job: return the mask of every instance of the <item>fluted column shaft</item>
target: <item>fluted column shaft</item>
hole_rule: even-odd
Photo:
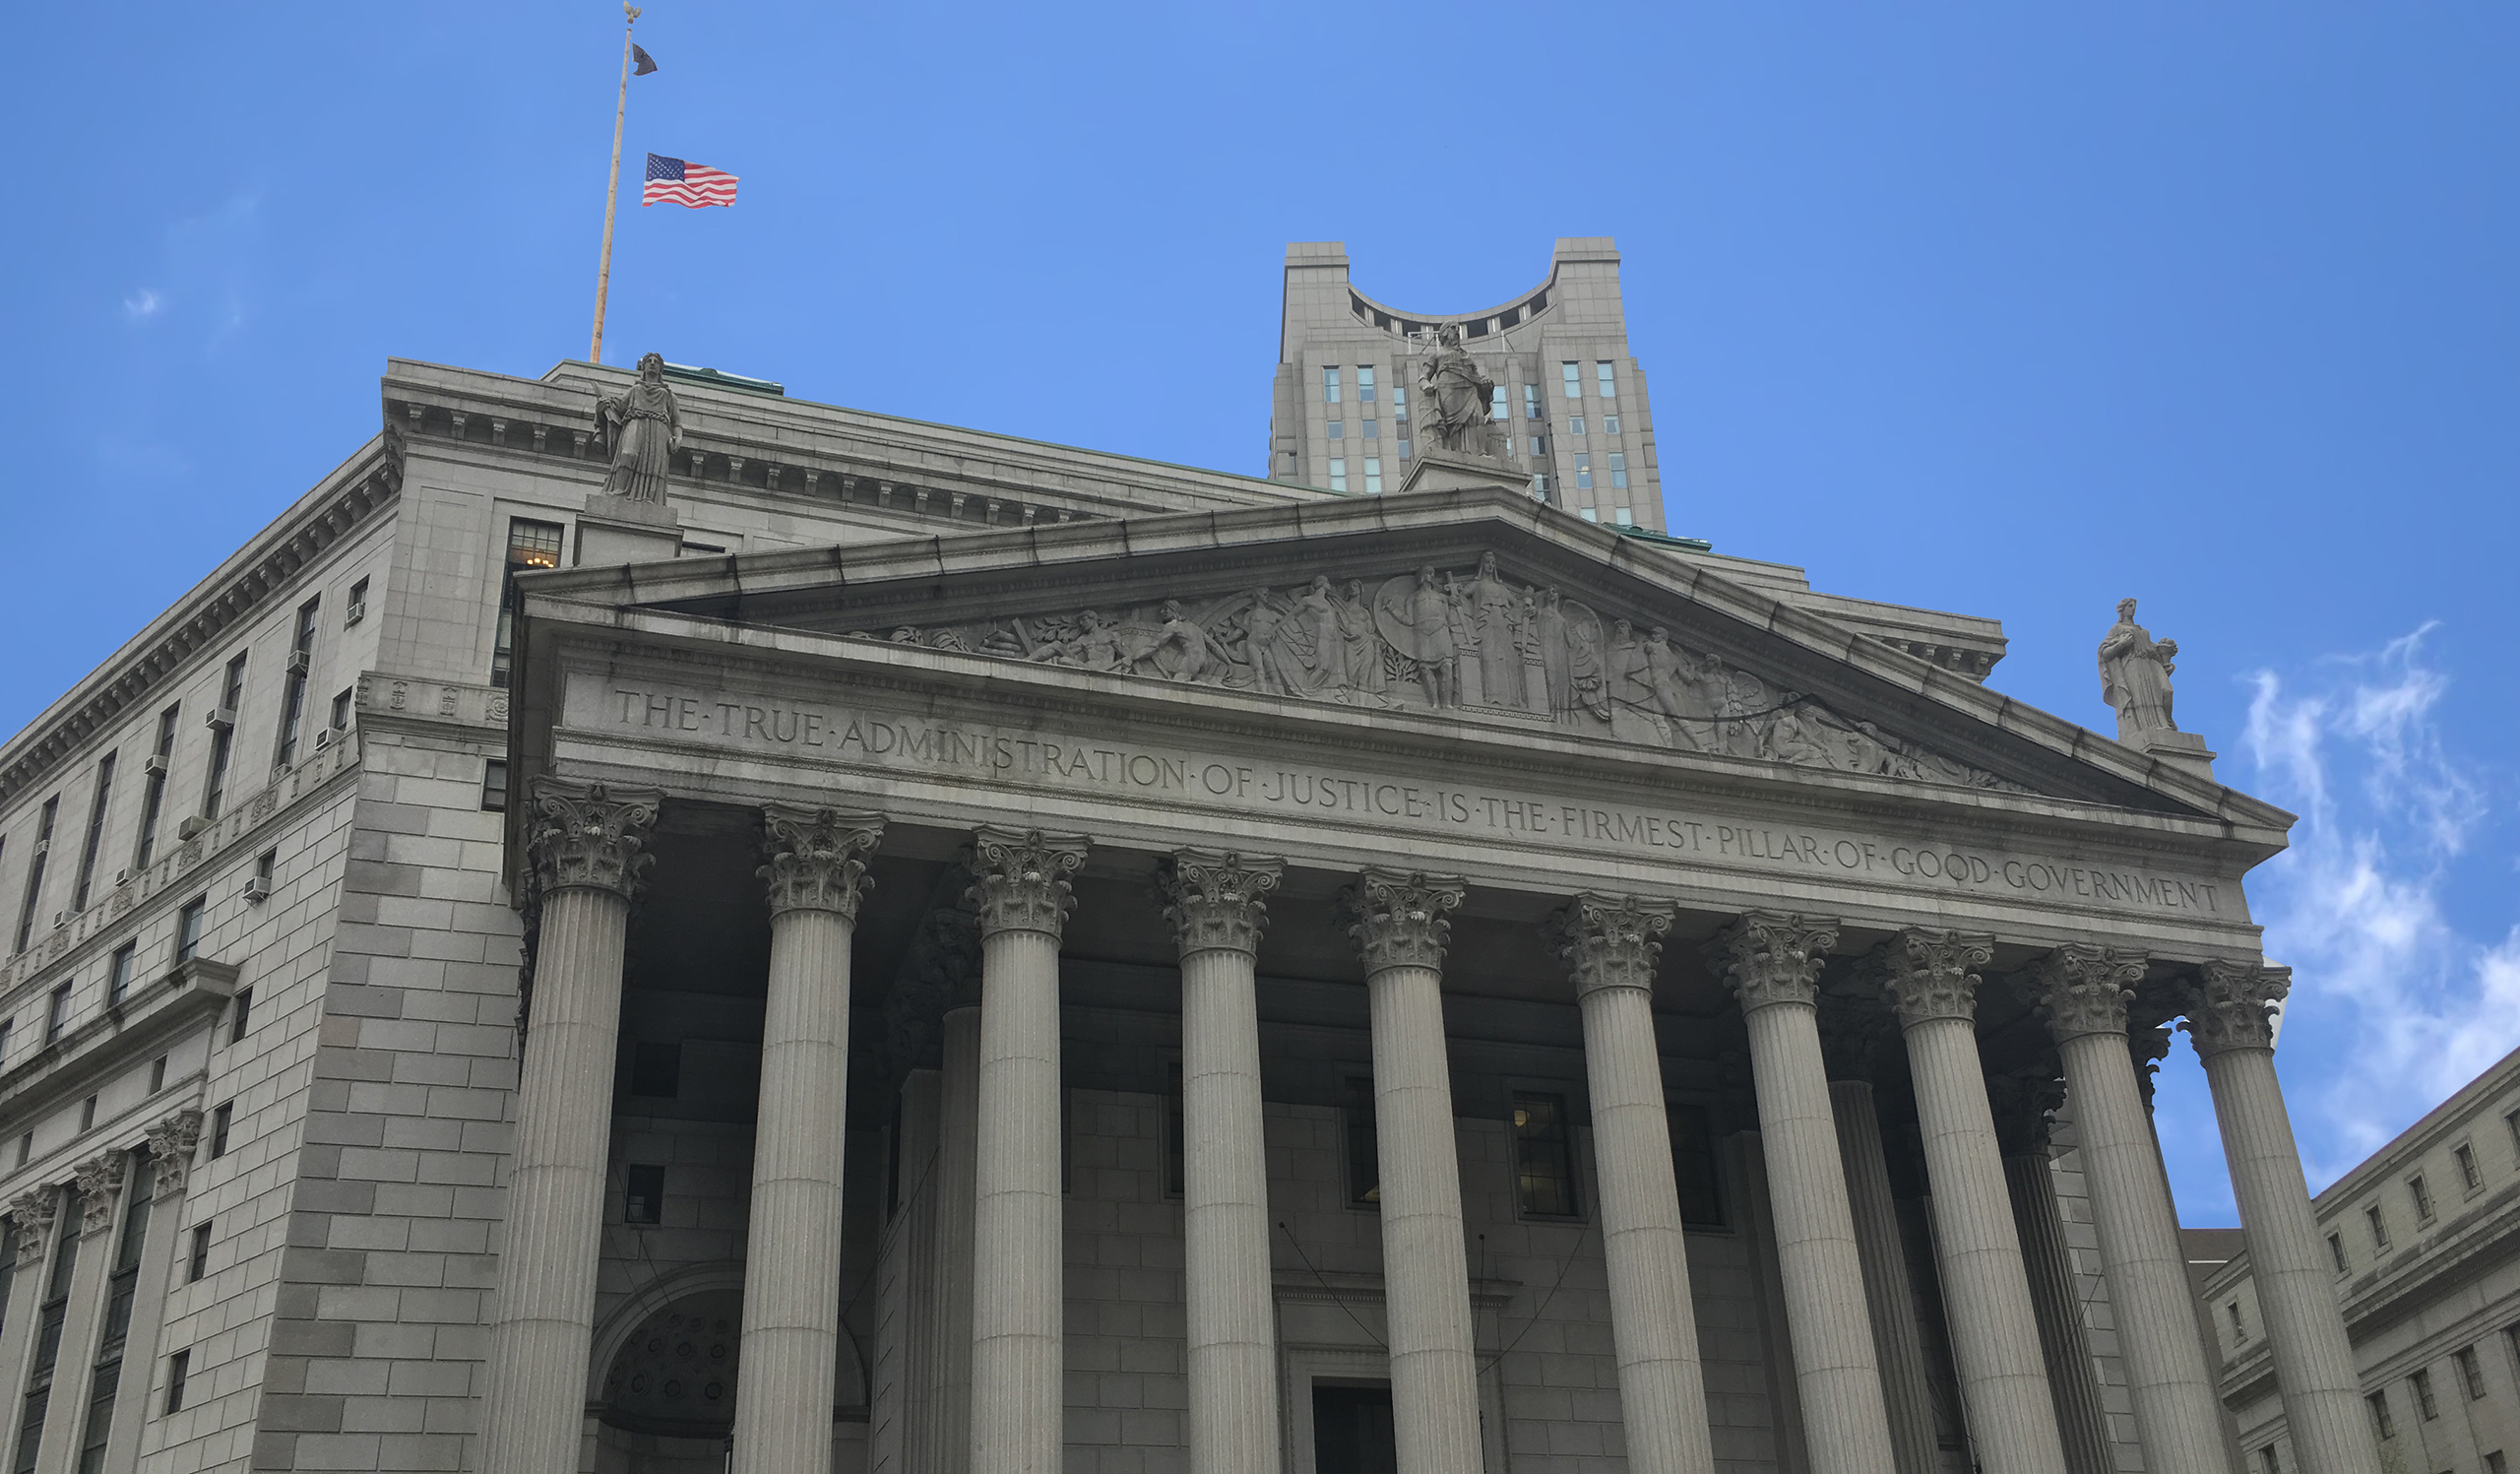
[[[971,1469],[991,1474],[1059,1474],[1063,1429],[1063,1287],[1058,941],[1073,897],[1069,879],[1085,856],[1084,840],[984,829],[974,840],[975,900],[982,940],[974,1248]]]
[[[2227,1471],[2229,1462],[2211,1377],[2204,1360],[2174,1210],[2128,1050],[2126,1010],[2146,964],[2102,948],[2072,945],[2050,954],[2034,973],[2034,995],[2057,1044],[2082,1139],[2084,1169],[2147,1467],[2183,1471]]]
[[[575,1468],[581,1440],[599,1249],[629,900],[650,858],[643,851],[660,796],[538,780],[526,828],[538,912],[531,1005],[517,1096],[517,1121],[478,1466],[482,1474],[537,1474]]]
[[[1866,1299],[1893,1451],[1899,1474],[1935,1474],[1940,1460],[1933,1399],[1898,1210],[1893,1195],[1871,1084],[1863,1079],[1831,1079],[1828,1089]]]
[[[1458,880],[1368,869],[1343,899],[1367,971],[1378,1153],[1388,1352],[1399,1474],[1458,1474],[1482,1467],[1474,1334],[1471,1316],[1456,1136],[1440,993],[1441,967],[1449,927],[1444,915],[1459,904],[1464,889]]]
[[[937,1281],[934,1310],[938,1355],[932,1365],[937,1381],[928,1402],[931,1419],[923,1441],[934,1456],[930,1467],[914,1466],[911,1474],[960,1474],[971,1468],[974,1240],[980,1010],[975,1005],[949,1009],[943,1017],[939,1093],[939,1138],[935,1199]]]
[[[2378,1457],[2351,1348],[2272,1057],[2271,1008],[2289,990],[2289,971],[2250,964],[2208,963],[2201,984],[2191,990],[2187,1027],[2205,1068],[2250,1256],[2250,1268],[2300,1474],[2371,1474]]]
[[[1282,865],[1235,856],[1184,850],[1173,856],[1163,876],[1166,915],[1174,924],[1180,948],[1188,1419],[1191,1474],[1279,1474],[1281,1460],[1267,1180],[1256,1005],[1256,950],[1265,919],[1265,896],[1278,885]]]
[[[772,807],[764,815],[765,879],[771,913],[771,935],[741,1334],[741,1375],[734,1420],[734,1474],[827,1474],[832,1461],[832,1402],[837,1365],[851,936],[864,875],[864,859],[881,837],[881,821],[870,816]]]
[[[2096,1376],[2063,1223],[2056,1207],[2052,1161],[2044,1146],[2010,1153],[2003,1160],[2007,1188],[2010,1193],[2068,1474],[2110,1474],[2110,1435]]]
[[[1578,896],[1552,927],[1561,955],[1571,963],[1582,1017],[1606,1263],[1628,1466],[1636,1474],[1710,1474],[1714,1466],[1700,1353],[1652,1007],[1652,982],[1661,933],[1668,929],[1672,912],[1629,897]]]
[[[1817,1028],[1816,984],[1824,956],[1837,937],[1834,924],[1776,913],[1749,913],[1711,945],[1710,957],[1740,998],[1747,1026],[1782,1277],[1813,1474],[1881,1474],[1896,1467],[1866,1306],[1865,1291]]]
[[[1904,1032],[1928,1172],[1941,1281],[1971,1441],[1984,1474],[2066,1474],[2063,1450],[1975,1032],[1976,971],[1991,957],[1992,938],[1910,931],[1884,947],[1885,983]]]

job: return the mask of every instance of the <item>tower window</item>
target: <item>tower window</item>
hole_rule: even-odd
[[[1368,365],[1359,365],[1356,369],[1356,382],[1357,400],[1361,403],[1369,403],[1375,401],[1375,369]]]
[[[490,680],[492,686],[507,687],[513,672],[513,624],[518,603],[515,580],[518,573],[558,567],[565,529],[559,524],[517,518],[510,521]]]
[[[1526,1215],[1572,1218],[1578,1214],[1573,1175],[1572,1149],[1564,1095],[1520,1093],[1513,1095],[1513,1120],[1521,1208]]]
[[[1324,402],[1330,404],[1338,404],[1342,402],[1342,391],[1341,370],[1336,367],[1324,367],[1323,372],[1323,394]]]
[[[1597,379],[1598,397],[1604,400],[1615,399],[1613,368],[1609,361],[1598,361],[1597,366]]]
[[[1328,461],[1330,489],[1343,492],[1347,490],[1347,479],[1346,462],[1344,458],[1332,458]]]
[[[1379,495],[1383,492],[1381,464],[1380,459],[1375,457],[1368,457],[1363,459],[1364,490],[1368,495]]]
[[[1579,362],[1566,361],[1561,363],[1562,384],[1565,398],[1571,401],[1580,401],[1582,397],[1582,383]]]

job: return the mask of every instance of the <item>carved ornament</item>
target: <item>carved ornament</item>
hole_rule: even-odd
[[[2055,948],[2034,966],[2020,987],[2023,995],[2035,1008],[2057,1043],[2092,1034],[2125,1035],[2134,986],[2143,979],[2147,964],[2142,955],[2122,954],[2110,948],[2078,943]]]
[[[1441,969],[1449,940],[1448,913],[1457,908],[1465,896],[1465,883],[1459,878],[1369,867],[1338,895],[1338,911],[1350,935],[1357,944],[1368,975],[1396,967]]]
[[[969,866],[976,876],[968,897],[976,913],[982,936],[1010,930],[1032,930],[1057,937],[1074,903],[1071,875],[1081,866],[1089,844],[1086,838],[983,827],[975,833]]]
[[[1624,988],[1651,993],[1664,935],[1673,921],[1674,907],[1634,897],[1583,892],[1550,918],[1545,929],[1552,948],[1567,963],[1580,999],[1599,990]]]
[[[1738,998],[1744,1013],[1779,1002],[1816,1005],[1819,976],[1828,952],[1838,940],[1836,922],[1763,910],[1744,914],[1706,945],[1707,959]]]
[[[147,1132],[149,1149],[156,1173],[153,1201],[163,1202],[187,1191],[189,1171],[205,1118],[199,1109],[186,1108],[150,1126]]]
[[[1981,979],[1977,972],[1991,960],[1993,937],[1946,930],[1910,929],[1884,943],[1876,954],[1883,990],[1903,1028],[1930,1019],[1953,1018],[1974,1022],[1975,1000]]]
[[[880,842],[884,825],[880,816],[768,804],[763,811],[763,845],[766,862],[756,872],[766,883],[768,905],[773,918],[792,910],[826,910],[853,923],[865,885],[866,860]]]
[[[82,1202],[81,1236],[92,1237],[106,1231],[114,1221],[116,1202],[125,1180],[127,1154],[119,1149],[112,1149],[76,1164],[73,1171]]]
[[[2204,963],[2197,979],[2184,987],[2185,1016],[2183,1027],[2201,1058],[2233,1050],[2273,1050],[2273,1023],[2279,1003],[2290,993],[2291,969],[2254,963],[2217,960]]]
[[[1267,923],[1266,898],[1282,881],[1284,866],[1280,861],[1247,859],[1239,855],[1184,849],[1160,862],[1158,881],[1165,917],[1174,925],[1181,956],[1204,950],[1229,950],[1254,955]]]
[[[1789,764],[1877,778],[2016,793],[2030,791],[1672,640],[1668,630],[1640,619],[1604,614],[1548,586],[1517,580],[1489,552],[1468,567],[1423,566],[1338,581],[1325,572],[1297,589],[1265,587],[950,625],[855,631],[856,638],[1373,710],[1436,711],[1584,738]]]
[[[535,779],[525,829],[533,885],[537,896],[572,888],[604,890],[634,900],[655,858],[645,850],[662,799],[661,792],[624,790],[546,777]]]
[[[58,1187],[46,1185],[22,1193],[10,1201],[8,1212],[17,1227],[17,1263],[22,1270],[39,1264],[50,1250],[61,1199]]]

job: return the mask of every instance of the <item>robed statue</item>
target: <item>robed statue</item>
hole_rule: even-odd
[[[637,501],[664,504],[672,451],[678,448],[681,434],[677,400],[664,382],[662,356],[651,352],[640,360],[638,381],[623,393],[599,400],[598,418],[612,445],[611,463],[602,490]]]
[[[1463,345],[1459,326],[1446,323],[1437,330],[1433,350],[1422,356],[1418,370],[1421,397],[1420,418],[1439,448],[1476,454],[1490,454],[1491,405],[1495,387]]]
[[[2178,647],[2174,640],[2155,641],[2144,627],[2135,622],[2137,601],[2128,597],[2117,604],[2117,620],[2098,647],[2098,665],[2105,699],[2117,713],[2119,741],[2130,741],[2140,734],[2177,731],[2173,716],[2173,689],[2171,679]]]

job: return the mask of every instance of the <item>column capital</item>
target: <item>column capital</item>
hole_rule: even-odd
[[[2181,988],[2185,1008],[2184,1029],[2201,1058],[2236,1050],[2273,1050],[2273,1021],[2278,1005],[2290,992],[2291,969],[2250,962],[2212,960],[2202,964],[2197,978]]]
[[[1707,960],[1738,998],[1744,1013],[1777,1003],[1816,1004],[1819,973],[1839,934],[1836,921],[1769,911],[1746,912],[1705,944]]]
[[[765,863],[756,871],[766,886],[768,907],[773,918],[794,910],[826,911],[854,922],[865,885],[866,859],[881,841],[885,821],[878,815],[774,804],[763,806],[762,840]]]
[[[40,1263],[49,1250],[61,1201],[59,1189],[51,1185],[44,1185],[19,1194],[10,1201],[8,1211],[18,1229],[17,1263],[20,1268],[28,1268]]]
[[[1081,866],[1090,842],[1084,837],[984,826],[974,832],[969,866],[975,877],[968,895],[978,917],[982,937],[1008,930],[1032,930],[1057,938],[1074,904],[1071,874]]]
[[[1449,939],[1447,913],[1458,907],[1465,894],[1465,882],[1459,878],[1367,866],[1338,897],[1338,910],[1350,935],[1355,940],[1368,975],[1399,965],[1441,969]]]
[[[1173,925],[1180,954],[1185,957],[1204,950],[1229,950],[1256,956],[1259,939],[1267,924],[1266,897],[1280,885],[1285,867],[1282,861],[1246,858],[1238,854],[1182,849],[1159,861],[1158,885],[1164,915]]]
[[[524,828],[533,887],[539,896],[563,889],[601,889],[634,900],[654,858],[645,851],[663,797],[659,791],[621,789],[545,777],[534,780]]]
[[[2058,1043],[2091,1034],[2125,1035],[2134,985],[2142,980],[2148,963],[2141,954],[2122,954],[2113,949],[2075,942],[2054,949],[2035,963],[2021,989]]]
[[[153,1192],[153,1201],[163,1202],[187,1190],[189,1170],[204,1121],[203,1113],[195,1108],[184,1108],[147,1128],[147,1141],[157,1175]]]
[[[1974,1022],[1976,993],[1982,981],[1977,971],[1992,959],[1993,936],[1913,928],[1884,942],[1874,955],[1884,991],[1903,1029],[1929,1020],[1951,1018]]]
[[[1583,891],[1549,919],[1544,929],[1552,949],[1567,963],[1580,999],[1604,989],[1628,988],[1650,993],[1665,934],[1672,924],[1675,909],[1668,903],[1655,903],[1636,897]]]
[[[81,1236],[93,1237],[105,1231],[113,1224],[115,1203],[125,1179],[128,1154],[119,1148],[108,1150],[75,1164],[73,1170],[82,1200]]]

